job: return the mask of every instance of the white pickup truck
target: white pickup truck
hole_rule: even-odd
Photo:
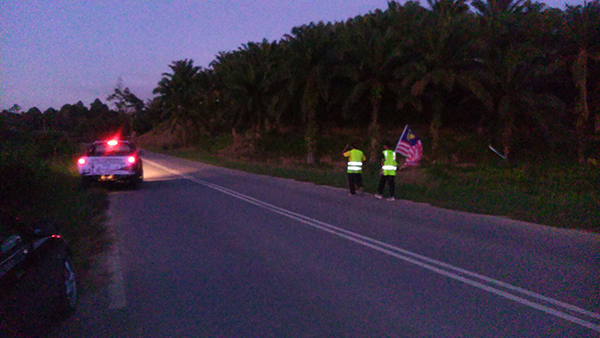
[[[138,188],[143,180],[143,164],[138,149],[131,143],[126,140],[112,140],[95,142],[87,149],[86,154],[78,159],[78,168],[82,181],[83,187],[88,187],[93,182],[117,182],[117,181],[129,183],[134,188]]]

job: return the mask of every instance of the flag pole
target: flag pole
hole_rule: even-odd
[[[398,145],[402,139],[403,138],[405,133],[406,133],[408,128],[408,124],[406,124],[404,129],[403,132],[402,132],[398,142]],[[396,150],[398,146],[397,144],[396,148]]]
[[[493,151],[493,152],[499,156],[504,160],[506,160],[506,156],[503,155],[495,149],[493,148],[491,144],[489,145],[489,149]]]
[[[407,131],[408,127],[408,123],[406,126],[405,124],[405,127],[402,133],[400,138],[402,138]]]

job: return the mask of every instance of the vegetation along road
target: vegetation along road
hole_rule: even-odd
[[[116,232],[117,242],[109,258],[112,279],[107,288],[85,296],[77,313],[51,335],[58,337],[97,336],[386,336],[481,336],[492,337],[525,336],[588,337],[600,333],[600,306],[597,294],[600,278],[598,250],[600,238],[597,234],[552,228],[491,216],[484,216],[446,210],[407,201],[388,202],[376,200],[369,194],[351,199],[345,190],[230,170],[148,152],[144,158],[146,182],[140,190],[110,192],[109,226]]]

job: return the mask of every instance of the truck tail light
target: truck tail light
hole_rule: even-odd
[[[79,165],[85,165],[86,163],[87,162],[85,157],[80,157],[82,158],[79,158],[77,162],[78,162]]]

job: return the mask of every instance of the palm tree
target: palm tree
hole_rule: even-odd
[[[198,110],[201,100],[197,90],[197,80],[198,74],[202,71],[201,67],[193,66],[193,60],[186,59],[173,62],[169,67],[173,73],[162,73],[163,77],[159,82],[153,93],[158,94],[163,109],[164,119],[171,121],[171,127],[174,128],[177,126],[181,127],[184,133],[184,143],[189,142],[191,137],[190,132],[193,131],[197,132],[202,124],[206,128],[208,128],[207,118],[200,115]]]
[[[402,84],[404,88],[409,88],[413,99],[413,105],[421,111],[425,105],[431,106],[432,114],[429,130],[432,138],[432,153],[435,158],[439,145],[439,132],[442,125],[442,120],[445,103],[454,90],[456,86],[460,86],[477,97],[485,105],[490,105],[488,95],[474,73],[475,63],[473,56],[474,44],[474,36],[469,28],[470,18],[465,0],[440,0],[436,1],[428,0],[431,10],[419,23],[421,29],[416,32],[412,39],[407,42],[405,48],[415,55],[410,61],[397,70],[397,75],[403,79]]]
[[[544,6],[521,0],[474,0],[473,5],[480,13],[480,25],[482,32],[482,52],[479,61],[482,70],[481,75],[482,80],[492,95],[492,115],[490,119],[495,125],[501,125],[501,133],[500,137],[505,157],[509,157],[515,137],[515,123],[519,118],[537,120],[537,124],[543,124],[544,116],[538,113],[544,105],[549,105],[553,109],[557,109],[561,106],[559,100],[550,93],[537,91],[535,85],[537,80],[552,73],[554,69],[539,41],[545,36],[551,36],[555,30],[546,30],[539,24],[543,19]]]
[[[333,25],[320,22],[293,28],[290,35],[286,35],[284,43],[289,50],[290,54],[289,64],[291,69],[291,80],[289,84],[292,94],[300,96],[302,117],[305,123],[305,138],[307,146],[307,163],[312,165],[316,162],[318,127],[318,118],[317,111],[320,100],[327,100],[330,82],[328,63],[328,58],[332,41]]]
[[[526,4],[526,0],[473,0],[472,4],[480,13],[484,17],[492,19],[498,19],[502,14],[515,13],[521,13],[525,8]],[[499,24],[501,22],[495,22],[495,24]],[[499,28],[501,26],[496,26]]]
[[[224,93],[230,105],[229,110],[233,124],[233,131],[239,131],[249,128],[253,129],[252,143],[255,150],[258,133],[264,128],[270,100],[271,80],[271,70],[273,65],[272,54],[272,46],[267,40],[260,43],[249,43],[240,48],[234,58],[222,58],[220,63],[213,63],[213,65],[223,78]]]
[[[586,137],[585,126],[589,119],[590,113],[588,90],[589,87],[588,82],[589,77],[588,66],[591,63],[600,61],[600,2],[596,0],[584,5],[572,6],[567,5],[564,15],[564,26],[563,31],[565,35],[565,58],[571,67],[572,78],[577,91],[577,96],[574,109],[576,117],[577,153],[579,162],[584,163],[584,151],[586,144]],[[595,133],[600,135],[600,107],[596,107],[596,120]]]
[[[350,80],[353,85],[351,94],[346,101],[343,109],[346,115],[356,103],[365,98],[369,103],[370,109],[370,121],[368,132],[370,139],[370,159],[372,163],[378,161],[377,155],[380,144],[380,127],[379,118],[382,99],[385,91],[397,92],[397,81],[394,76],[395,66],[399,61],[401,53],[399,48],[398,37],[392,29],[384,12],[379,10],[355,22],[346,27],[346,33],[341,40],[344,61],[341,70],[342,75]]]

